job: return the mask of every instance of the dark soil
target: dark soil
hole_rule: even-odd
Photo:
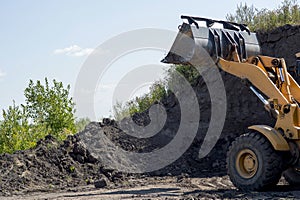
[[[299,41],[300,33],[300,26],[296,26],[286,25],[281,27],[280,27],[268,32],[262,32],[257,34],[258,39],[260,43],[262,50],[262,54],[264,55],[282,58],[284,58],[288,67],[293,66],[295,66],[295,54],[299,52],[300,52],[300,39]]]

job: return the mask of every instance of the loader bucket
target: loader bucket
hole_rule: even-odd
[[[201,56],[205,56],[201,52],[204,48],[210,57],[216,62],[219,57],[226,59],[230,53],[232,44],[236,46],[241,60],[253,56],[259,55],[261,51],[257,38],[255,33],[251,33],[244,24],[238,24],[224,21],[220,21],[203,18],[186,16],[182,16],[181,19],[187,19],[189,23],[184,23],[179,27],[179,31],[169,53],[167,55],[162,61],[163,63],[178,64],[194,64],[201,60]],[[223,25],[224,29],[212,28],[211,27],[215,22]],[[207,27],[200,27],[197,22],[202,21],[206,22]]]

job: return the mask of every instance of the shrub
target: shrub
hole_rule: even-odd
[[[142,95],[141,97],[137,97],[134,99],[124,103],[125,102],[119,102],[113,107],[114,111],[114,116],[116,120],[120,120],[124,118],[125,117],[131,116],[136,113],[140,113],[145,111],[155,102],[159,102],[166,94],[165,84],[161,81],[159,81],[155,83],[150,87],[150,92],[147,94]]]
[[[158,81],[150,87],[150,92],[127,102],[118,102],[114,107],[114,116],[116,120],[120,120],[126,117],[131,116],[136,113],[140,113],[145,111],[150,108],[150,106],[154,104],[154,102],[159,102],[163,98],[168,95],[168,90],[171,84],[180,84],[176,78],[175,73],[178,73],[185,77],[190,83],[191,85],[195,84],[199,75],[198,71],[192,66],[186,65],[172,65],[167,73],[166,81]]]
[[[92,121],[88,118],[79,118],[81,119],[77,119],[75,122],[75,124],[77,132],[82,131],[84,129],[86,125],[87,125]]]

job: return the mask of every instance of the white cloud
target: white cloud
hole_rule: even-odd
[[[53,54],[63,54],[69,56],[73,56],[77,57],[86,56],[92,53],[95,50],[92,48],[81,48],[80,46],[76,45],[71,45],[70,47],[62,48],[63,49],[58,49],[54,50]]]
[[[114,86],[115,88],[117,84],[115,83],[110,83],[106,84],[101,84],[100,83],[99,88],[102,92],[102,90],[110,90],[114,88]]]
[[[6,76],[6,73],[0,69],[0,78],[4,78],[2,77]]]

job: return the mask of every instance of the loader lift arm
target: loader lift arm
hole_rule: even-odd
[[[300,92],[299,86],[288,72],[284,59],[274,58],[266,56],[259,56],[251,57],[246,60],[241,62],[238,56],[236,48],[233,48],[232,53],[232,60],[226,60],[222,58],[218,58],[217,64],[221,69],[229,73],[242,79],[246,79],[248,81],[267,97],[269,98],[264,101],[265,106],[268,111],[277,112],[275,129],[282,131],[285,137],[291,139],[299,140],[300,138],[299,116],[300,116],[298,103],[300,100],[299,96]],[[250,86],[252,90],[256,90],[251,86]]]

